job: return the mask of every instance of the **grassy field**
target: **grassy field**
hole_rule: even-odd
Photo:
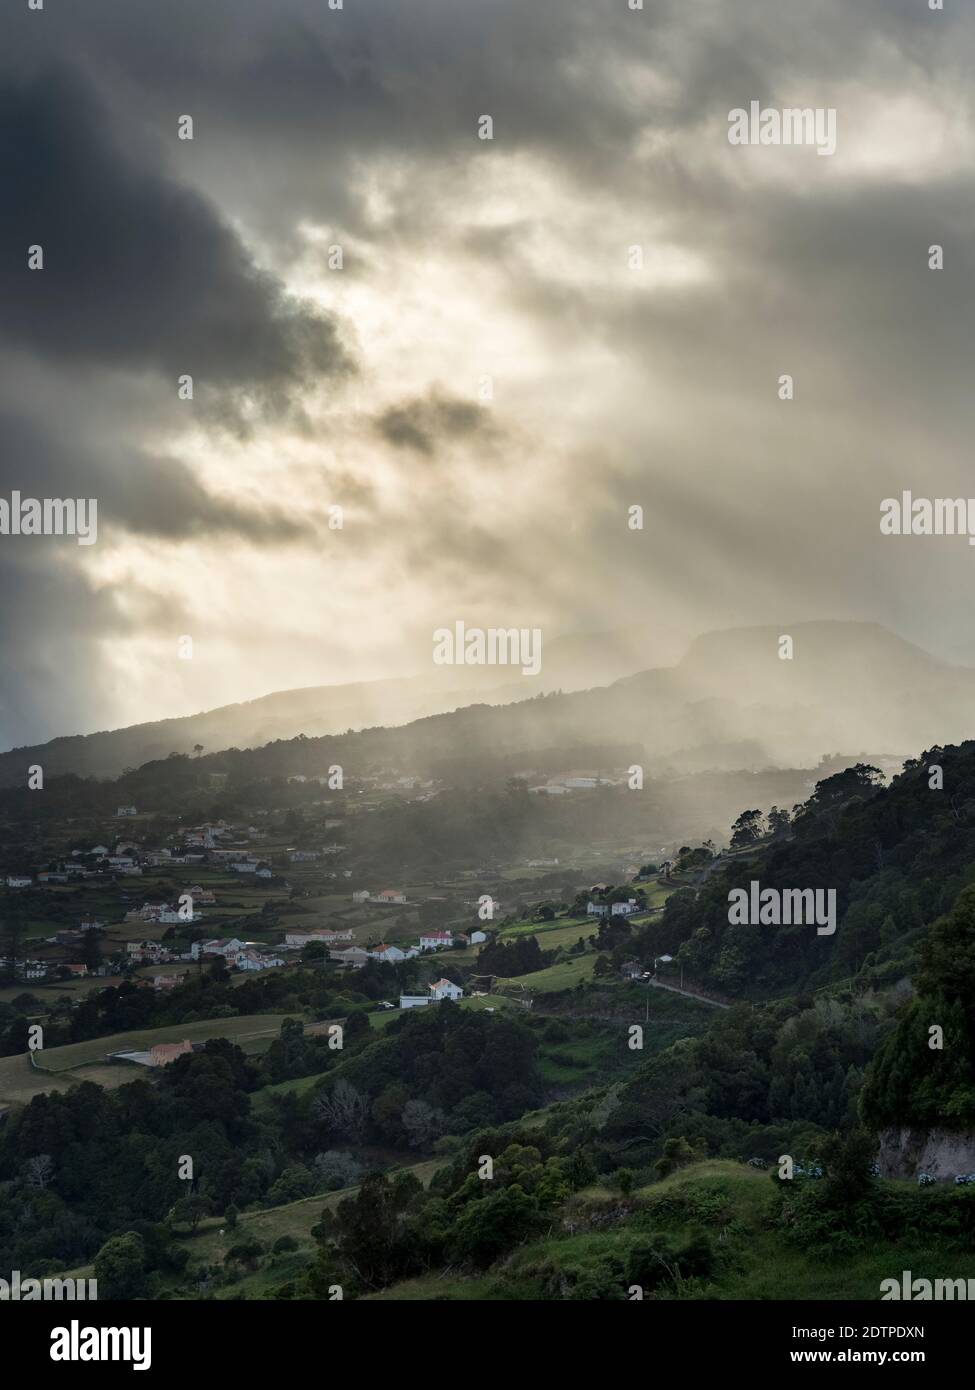
[[[502,986],[511,987],[512,994],[519,994],[523,992],[518,986],[524,986],[524,992],[530,995],[563,991],[591,979],[596,959],[595,954],[587,954],[560,963],[534,973],[497,982],[496,987]]]
[[[140,1069],[118,1065],[94,1064],[55,1074],[34,1070],[26,1053],[0,1059],[0,1103],[27,1104],[35,1096],[57,1090],[64,1090],[83,1081],[91,1081],[108,1089],[113,1089],[139,1078]]]
[[[288,1015],[254,1015],[208,1020],[116,1034],[45,1050],[37,1063],[42,1070],[57,1073],[95,1062],[101,1062],[108,1054],[119,1051],[143,1051],[158,1043],[184,1041],[203,1042],[213,1038],[226,1038],[247,1049],[247,1043],[270,1041],[279,1034],[281,1024]]]
[[[598,929],[598,923],[592,918],[558,919],[552,922],[535,924],[520,923],[515,926],[505,928],[498,934],[503,941],[510,941],[529,936],[535,936],[542,950],[547,951],[576,944],[580,937],[587,940],[594,936]]]

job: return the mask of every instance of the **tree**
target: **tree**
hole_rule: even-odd
[[[755,843],[762,837],[764,826],[764,819],[761,811],[757,809],[744,811],[732,825],[731,848],[743,848]]]
[[[101,963],[101,944],[100,940],[101,934],[98,930],[90,929],[84,933],[81,945],[81,961],[87,968],[90,974],[96,973]]]
[[[363,1171],[362,1166],[352,1153],[331,1150],[317,1155],[313,1161],[313,1170],[320,1185],[327,1190],[331,1191],[355,1185]]]
[[[54,1179],[55,1171],[53,1160],[49,1154],[39,1154],[29,1159],[25,1165],[24,1172],[25,1181],[29,1187],[43,1190]]]
[[[99,1251],[94,1260],[94,1272],[101,1298],[112,1299],[131,1299],[140,1297],[145,1292],[145,1246],[142,1237],[132,1231],[109,1238]]]
[[[224,983],[228,981],[229,977],[229,971],[225,957],[221,956],[215,956],[208,969],[209,978],[215,983]]]
[[[403,1125],[409,1137],[410,1147],[425,1148],[444,1132],[446,1125],[446,1117],[442,1111],[433,1107],[421,1099],[412,1099],[404,1106],[402,1120]]]
[[[513,1245],[524,1239],[535,1229],[539,1218],[538,1203],[516,1183],[499,1192],[468,1202],[455,1223],[453,1234],[456,1254],[482,1267],[486,1267]]]
[[[675,1137],[665,1141],[661,1158],[654,1165],[658,1178],[664,1178],[681,1167],[699,1161],[704,1155],[702,1151],[705,1147],[699,1140],[692,1145],[685,1137]]]
[[[346,1019],[343,1028],[343,1041],[347,1043],[369,1035],[372,1031],[366,1013],[360,1011],[350,1014]]]
[[[623,1168],[617,1169],[612,1179],[624,1197],[630,1195],[634,1188],[636,1180],[636,1174],[631,1168]]]
[[[330,1096],[321,1096],[314,1102],[313,1111],[329,1130],[345,1136],[350,1142],[361,1143],[365,1135],[369,1117],[369,1100],[345,1079],[338,1079]]]
[[[182,1225],[188,1227],[190,1232],[194,1234],[201,1220],[212,1212],[212,1204],[207,1198],[197,1194],[190,1194],[177,1202],[170,1212],[170,1220],[173,1225]]]
[[[239,1262],[249,1269],[253,1269],[257,1267],[261,1256],[264,1252],[264,1248],[260,1242],[253,1238],[247,1238],[237,1243],[228,1250],[224,1258],[224,1264],[228,1265]]]
[[[232,1231],[236,1229],[238,1223],[239,1211],[236,1205],[232,1203],[225,1208],[224,1217],[225,1224],[227,1229]]]
[[[268,1205],[285,1205],[312,1195],[315,1190],[315,1180],[308,1168],[301,1164],[297,1164],[285,1169],[268,1191],[265,1200]]]

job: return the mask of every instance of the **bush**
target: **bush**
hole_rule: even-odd
[[[612,1177],[611,1181],[618,1189],[624,1197],[631,1194],[636,1184],[636,1175],[632,1169],[623,1167],[616,1170]]]
[[[229,1249],[224,1258],[224,1265],[230,1265],[240,1263],[251,1269],[256,1268],[264,1251],[263,1245],[254,1238],[241,1241]]]

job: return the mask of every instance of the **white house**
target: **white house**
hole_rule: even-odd
[[[385,889],[379,892],[372,901],[382,904],[407,904],[407,895],[400,890]]]
[[[235,963],[239,954],[247,948],[249,944],[237,938],[229,939],[213,939],[194,942],[191,946],[191,956],[195,961],[207,955],[220,955],[230,964]]]
[[[314,851],[294,851],[289,854],[289,862],[296,863],[308,862],[316,860],[320,857],[318,852]]]
[[[420,935],[420,950],[433,950],[452,945],[453,941],[453,934],[448,931],[429,931]]]
[[[587,915],[596,916],[604,917],[608,915],[617,916],[627,916],[640,910],[636,899],[631,899],[625,902],[618,902],[611,905],[596,903],[590,901],[587,905]]]
[[[157,920],[162,924],[174,925],[184,922],[195,922],[201,920],[204,914],[194,911],[189,915],[181,916],[179,908],[168,905],[164,905],[160,911]]]
[[[470,944],[480,944],[487,941],[487,937],[486,933],[480,930],[470,933],[469,940]]]
[[[368,953],[371,958],[387,963],[397,963],[413,957],[418,953],[414,947],[405,951],[394,945],[388,945],[381,943],[376,949]]]
[[[447,979],[443,978],[430,985],[430,997],[434,1000],[442,1000],[446,999],[455,1000],[463,996],[463,989]]]
[[[146,941],[127,941],[126,946],[126,953],[128,957],[142,961],[154,962],[172,959],[171,953],[158,942]]]
[[[368,952],[359,947],[352,947],[330,950],[328,959],[356,969],[364,967],[369,958]]]
[[[238,969],[246,971],[258,971],[283,966],[284,962],[282,958],[278,956],[263,954],[253,949],[246,949],[238,955],[236,963]]]
[[[362,904],[370,899],[370,890],[360,890],[352,893],[352,899],[353,903]]]

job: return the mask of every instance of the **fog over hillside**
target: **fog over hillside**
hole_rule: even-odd
[[[947,664],[875,624],[819,622],[709,633],[696,639],[677,664],[633,670],[655,644],[647,634],[631,634],[628,647],[618,634],[590,635],[554,643],[537,677],[512,676],[510,668],[432,668],[426,676],[280,692],[246,704],[223,707],[199,715],[70,739],[0,754],[0,784],[17,784],[30,763],[40,762],[48,773],[69,772],[106,777],[170,754],[254,747],[299,737],[328,739],[329,757],[338,756],[346,731],[376,730],[353,739],[343,757],[383,759],[411,768],[512,756],[554,747],[625,745],[637,749],[656,766],[675,772],[812,766],[831,752],[903,755],[936,742],[962,741],[970,731],[975,669]]]

